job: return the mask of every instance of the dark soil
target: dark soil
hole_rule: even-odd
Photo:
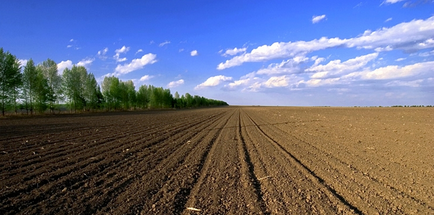
[[[0,119],[0,214],[340,214],[434,214],[434,111],[430,108],[329,108],[255,107],[228,107],[196,110],[113,113],[5,119]]]

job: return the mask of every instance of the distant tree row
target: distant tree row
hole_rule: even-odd
[[[408,105],[394,105],[391,107],[434,107],[433,105],[410,105],[412,106]]]
[[[0,47],[0,94],[1,110],[3,117],[6,110],[13,110],[16,114],[19,109],[24,110],[27,114],[42,113],[48,110],[52,113],[59,111],[61,106],[67,104],[69,111],[123,110],[139,109],[162,108],[185,108],[219,106],[228,105],[226,102],[197,96],[193,96],[188,93],[180,97],[177,91],[173,97],[169,89],[147,85],[140,86],[138,91],[135,90],[134,84],[131,80],[123,81],[116,77],[105,77],[100,88],[92,72],[88,73],[85,67],[79,66],[74,66],[70,69],[66,68],[63,72],[62,76],[58,75],[57,64],[53,61],[48,59],[40,64],[36,65],[32,59],[28,60],[23,69],[15,56],[8,52],[4,52]]]

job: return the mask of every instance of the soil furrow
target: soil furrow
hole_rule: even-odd
[[[434,164],[432,143],[434,126],[434,112],[429,108],[346,108],[312,107],[228,107],[219,108],[165,111],[124,112],[0,119],[0,165],[0,214],[252,214],[434,214]]]

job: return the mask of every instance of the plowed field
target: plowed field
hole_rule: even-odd
[[[434,112],[432,108],[326,108],[260,107],[229,107],[194,110],[112,113],[0,119],[0,214],[252,214],[434,214]]]

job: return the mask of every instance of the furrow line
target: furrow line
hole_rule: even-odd
[[[55,177],[59,177],[56,179],[57,178],[53,179],[56,180],[60,179],[60,178],[78,170],[81,172],[85,171],[84,169],[90,164],[95,163],[101,161],[101,159],[93,161],[92,161],[77,168],[73,168],[73,169],[65,173],[60,173],[62,174],[57,176],[53,176],[50,178]],[[7,197],[14,194],[10,194],[8,195],[3,195],[2,198],[4,197],[8,198]],[[17,192],[12,192],[15,193],[23,193],[24,190],[21,190]],[[52,180],[42,180],[42,182],[46,182],[47,183]],[[64,183],[62,184],[68,184],[68,178],[67,181]],[[35,199],[37,200],[40,198],[44,199],[42,198],[44,197],[39,197]],[[60,187],[58,186],[54,186],[54,185],[50,187]],[[51,193],[55,193],[55,191],[50,191]],[[30,189],[34,188],[35,187],[31,186]],[[193,123],[192,127],[196,126]],[[156,141],[156,143],[160,142],[161,141]],[[76,179],[72,179],[73,182]],[[28,192],[30,192],[30,190],[25,191]],[[89,171],[88,174],[90,174]],[[169,135],[168,138],[170,137]],[[59,189],[61,188],[56,188]]]
[[[171,172],[175,169],[180,168],[185,158],[189,156],[195,148],[198,143],[192,140],[196,138],[197,134],[194,132],[188,131],[191,133],[188,139],[183,140],[181,147],[167,147],[164,149],[168,152],[164,152],[152,153],[155,155],[164,155],[171,154],[163,158],[158,158],[159,161],[150,169],[136,170],[141,173],[137,175],[138,179],[132,184],[128,190],[110,201],[106,205],[99,208],[98,210],[109,212],[108,210],[115,205],[122,205],[119,210],[124,214],[135,214],[143,210],[144,201],[149,205],[150,201],[145,201],[143,198],[147,200],[151,199],[153,195],[155,195],[166,180],[172,178]],[[146,162],[155,162],[156,159],[148,156],[143,162],[141,161],[133,166],[146,167]],[[215,122],[220,121],[221,118],[208,122],[206,127],[213,126]],[[127,205],[124,201],[124,198],[129,199]],[[121,199],[120,203],[117,199]]]
[[[352,211],[358,214],[362,214],[362,210],[361,212],[357,207],[353,205],[335,190],[326,183],[325,182],[323,178],[322,178],[314,172],[307,166],[303,163],[296,157],[290,152],[288,151],[279,143],[272,137],[265,132],[264,131],[253,118],[246,114],[251,121],[256,125],[256,127],[260,133],[264,136],[272,143],[278,148],[286,155],[288,156],[289,160],[292,160],[292,163],[297,164],[294,166],[296,166],[303,172],[307,175],[311,176],[312,181],[318,183],[318,185],[325,187],[327,191],[331,194],[341,202]]]
[[[200,199],[198,199],[199,194],[203,189],[204,184],[208,182],[205,181],[210,171],[210,167],[213,161],[212,157],[219,146],[221,136],[223,129],[228,123],[230,119],[235,115],[234,110],[232,112],[223,123],[221,123],[217,131],[208,142],[207,148],[205,152],[202,156],[199,163],[199,167],[197,171],[197,175],[194,180],[190,189],[189,187],[189,194],[186,202],[183,208],[182,215],[190,212],[185,208],[189,207],[197,207],[196,205],[198,204]],[[207,214],[206,208],[202,211]]]
[[[243,173],[246,177],[244,185],[247,191],[252,185],[256,196],[256,200],[262,214],[270,214],[269,209],[268,209],[264,200],[263,193],[261,186],[260,180],[258,178],[255,173],[255,167],[252,160],[251,155],[247,148],[246,141],[243,135],[242,128],[242,119],[241,115],[242,111],[239,111],[238,119],[237,138],[239,141],[238,147],[239,153],[242,157],[242,165]],[[267,174],[262,174],[265,175]]]
[[[380,180],[372,176],[367,172],[356,168],[355,166],[348,163],[304,140],[288,132],[283,130],[279,127],[275,125],[274,129],[268,128],[270,132],[283,137],[288,137],[288,135],[301,145],[295,143],[291,144],[281,145],[286,149],[291,148],[291,151],[296,151],[297,157],[303,160],[304,164],[311,167],[313,171],[322,176],[328,183],[331,181],[338,181],[341,183],[334,183],[336,188],[333,188],[351,199],[359,205],[365,205],[359,208],[367,211],[367,213],[375,213],[370,209],[374,208],[379,211],[385,210],[381,208],[377,208],[377,205],[390,205],[389,209],[396,207],[398,207],[397,200],[393,201],[387,198],[387,196],[401,196],[405,198],[398,201],[404,201],[407,206],[418,204],[432,210],[434,209],[429,204],[398,189],[386,181],[388,180]],[[378,193],[374,196],[366,196],[365,191]],[[327,164],[325,168],[318,167],[319,163],[322,165]],[[374,183],[375,186],[367,182],[368,180]],[[350,190],[357,193],[350,193]],[[423,208],[418,208],[419,210],[423,210]],[[358,187],[358,189],[354,189],[354,187]],[[381,204],[378,202],[384,202]],[[352,189],[347,188],[352,187]]]

